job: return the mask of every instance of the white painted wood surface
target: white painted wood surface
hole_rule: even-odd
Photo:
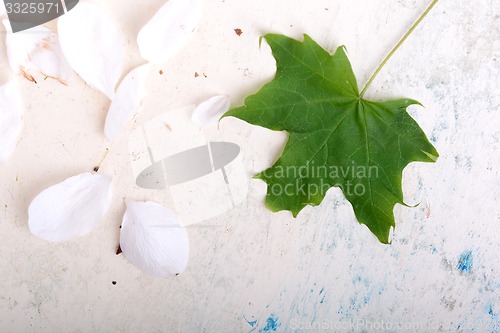
[[[306,209],[294,220],[289,213],[272,214],[264,206],[265,185],[249,177],[269,166],[278,155],[287,136],[229,118],[208,136],[230,135],[243,149],[250,190],[247,201],[225,214],[188,229],[191,247],[190,264],[182,275],[168,279],[151,278],[129,264],[123,256],[116,256],[124,197],[161,202],[168,206],[173,202],[167,191],[148,191],[134,186],[126,132],[110,147],[102,133],[109,101],[76,77],[70,88],[39,77],[38,84],[21,81],[25,110],[25,127],[10,163],[0,167],[0,330],[14,332],[261,332],[329,331],[336,332],[500,332],[499,203],[500,132],[499,123],[500,43],[498,1],[441,1],[376,79],[366,98],[380,99],[405,96],[419,100],[426,108],[413,107],[409,110],[434,143],[441,156],[436,164],[413,163],[404,171],[404,192],[407,203],[423,203],[417,208],[395,207],[397,225],[392,246],[380,245],[365,227],[357,224],[351,207],[338,190],[331,190],[321,206]],[[230,94],[235,107],[274,75],[274,61],[266,44],[259,49],[259,36],[267,32],[277,32],[298,38],[305,32],[330,51],[342,44],[346,46],[360,86],[365,82],[384,56],[428,5],[428,1],[403,0],[391,1],[207,0],[201,24],[186,48],[164,65],[158,65],[150,79],[143,111],[127,130],[167,111],[203,101],[216,94]],[[113,176],[115,201],[104,221],[90,235],[60,244],[47,243],[30,235],[27,225],[27,206],[39,191],[72,175],[93,170],[108,147],[110,152],[99,171]],[[107,8],[127,38],[125,72],[142,63],[134,40],[140,28],[164,1],[95,0]],[[12,77],[3,47],[0,52],[0,84]],[[240,37],[235,32],[236,27],[244,31]]]

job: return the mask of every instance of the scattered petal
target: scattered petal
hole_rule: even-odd
[[[35,71],[42,73],[44,76],[53,78],[58,80],[63,84],[67,85],[70,82],[73,72],[62,52],[57,35],[48,29],[42,26],[38,26],[18,33],[12,33],[9,21],[4,18],[3,23],[7,31],[6,36],[6,46],[9,63],[11,68],[15,73],[23,75],[28,80],[36,83],[35,79],[30,72]]]
[[[28,222],[29,228],[32,234],[45,240],[55,242],[59,242],[68,240],[74,237],[82,236],[93,230],[98,224],[108,210],[110,205],[112,196],[111,183],[111,177],[93,173],[83,173],[79,175],[71,177],[60,183],[50,187],[39,194],[31,203],[28,210],[29,216]]]
[[[87,2],[81,2],[73,9],[58,19],[58,30],[62,49],[68,61],[72,67],[89,85],[102,92],[112,100],[114,98],[116,85],[122,74],[122,66],[123,52],[122,43],[123,39],[120,32],[113,23],[97,5]]]
[[[108,140],[112,141],[119,136],[128,121],[139,111],[142,101],[146,96],[145,81],[147,74],[150,69],[150,65],[146,64],[138,67],[131,71],[123,80],[118,88],[114,99],[111,104],[110,108],[107,115],[105,126],[105,134]]]
[[[153,63],[159,64],[165,62],[179,51],[190,39],[201,18],[203,6],[203,0],[169,0],[140,31],[138,35],[137,40],[140,52],[143,58]]]
[[[21,132],[23,125],[22,115],[23,111],[19,89],[16,81],[11,81],[0,87],[0,164],[6,163],[13,152],[17,143],[17,140]]]
[[[187,232],[182,226],[180,220],[174,212],[159,204],[152,202],[139,202],[128,199],[125,199],[127,209],[123,219],[120,235],[120,246],[126,258],[134,265],[145,272],[153,276],[160,277],[165,277],[183,272],[187,265],[189,257],[189,241]]]
[[[4,3],[4,1],[2,0],[0,0],[0,16],[2,16],[6,14],[6,9]]]
[[[197,106],[196,110],[192,113],[192,121],[198,125],[202,127],[208,127],[216,125],[221,116],[229,110],[230,104],[230,97],[227,95],[219,95],[211,98]]]
[[[430,218],[431,213],[431,209],[429,199],[426,198],[425,203],[425,216],[426,218]]]

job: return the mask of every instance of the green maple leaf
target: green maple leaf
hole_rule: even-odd
[[[307,205],[319,205],[324,198],[326,191],[332,187],[340,187],[348,201],[352,204],[357,220],[368,227],[382,243],[389,243],[390,228],[395,226],[393,211],[395,204],[404,204],[401,185],[403,169],[412,161],[435,162],[439,155],[418,125],[406,111],[407,107],[418,102],[408,99],[402,99],[379,102],[365,100],[359,93],[355,77],[343,46],[338,48],[332,56],[305,34],[303,43],[282,35],[270,34],[264,37],[270,46],[277,63],[277,71],[274,79],[262,87],[259,92],[246,98],[244,106],[229,110],[223,117],[233,116],[249,123],[277,131],[289,132],[289,139],[280,157],[273,166],[255,176],[268,184],[266,200],[267,207],[273,211],[290,210],[295,217]]]

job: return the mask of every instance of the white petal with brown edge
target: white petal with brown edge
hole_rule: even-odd
[[[224,113],[228,111],[230,106],[230,97],[227,95],[219,95],[213,97],[198,105],[192,115],[192,121],[196,124],[202,127],[210,127],[216,125],[218,121]]]
[[[50,187],[41,192],[31,203],[28,211],[29,215],[28,222],[29,228],[32,234],[47,241],[58,242],[69,240],[73,238],[85,235],[92,231],[99,223],[108,210],[110,205],[112,196],[111,181],[110,176],[93,173],[83,173],[79,175],[71,177],[60,183]]]
[[[175,213],[167,208],[155,202],[141,202],[125,199],[127,209],[123,218],[120,233],[120,247],[125,257],[134,265],[143,271],[155,277],[166,277],[181,273],[185,270],[189,257],[189,243],[188,234]]]
[[[9,21],[4,18],[3,23],[8,32],[6,34],[6,47],[9,64],[12,70],[17,74],[23,75],[28,81],[37,82],[31,72],[39,72],[45,76],[56,79],[67,86],[70,82],[73,74],[73,71],[63,54],[60,46],[58,36],[50,30],[42,26],[38,26],[18,33],[12,33]]]
[[[114,98],[116,85],[122,74],[123,44],[123,38],[120,31],[98,5],[88,2],[80,2],[76,7],[58,19],[58,31],[62,50],[73,70],[79,74],[89,85],[105,94],[110,100]]]
[[[153,17],[140,31],[137,38],[140,53],[142,57],[152,63],[159,64],[164,63],[178,52],[182,48],[187,44],[198,24],[201,18],[203,7],[203,0],[169,0]]]
[[[0,164],[4,164],[7,163],[14,150],[23,127],[23,119],[22,121],[23,109],[20,93],[17,81],[13,80],[0,87]]]
[[[147,74],[151,68],[151,64],[145,64],[134,69],[125,76],[117,90],[115,97],[111,104],[110,108],[107,115],[104,132],[108,140],[112,141],[118,137],[128,122],[132,119],[134,115],[138,113],[142,102],[146,96],[146,90],[145,85]]]

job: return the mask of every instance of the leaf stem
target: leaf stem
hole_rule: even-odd
[[[421,22],[433,8],[439,0],[433,0],[429,6],[422,14],[419,18],[412,26],[400,41],[396,45],[386,57],[378,67],[369,80],[361,92],[359,98],[361,99],[376,77],[389,60],[396,52],[406,40],[418,26]]]

